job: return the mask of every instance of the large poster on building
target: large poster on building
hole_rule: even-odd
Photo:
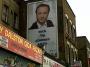
[[[41,47],[44,47],[45,49],[45,51],[54,56],[57,56],[58,52],[58,48],[57,50],[58,44],[58,40],[57,42],[58,38],[57,35],[58,37],[57,24],[57,0],[43,0],[45,1],[41,1],[29,3],[27,5],[27,39],[32,42],[36,44]]]

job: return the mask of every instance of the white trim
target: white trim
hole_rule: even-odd
[[[72,24],[71,25],[73,24],[71,20],[68,21]]]
[[[69,18],[67,14],[65,14],[65,17],[68,19]]]

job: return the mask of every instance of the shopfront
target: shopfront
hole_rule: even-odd
[[[43,67],[65,67],[65,66],[61,64],[56,61],[55,61],[52,59],[46,56],[44,56],[43,63]]]
[[[20,67],[21,66],[22,67],[40,67],[40,66],[42,63],[42,50],[35,45],[30,42],[29,42],[25,39],[13,32],[7,28],[0,24],[0,64],[2,67],[3,63],[4,63],[8,61],[10,65],[13,64],[19,65],[15,63],[17,63],[18,62],[20,66],[17,66],[15,67]],[[3,50],[4,49],[6,50]],[[13,61],[10,61],[11,60]]]
[[[32,61],[25,58],[21,56],[6,50],[2,48],[0,48],[0,67],[4,66],[15,67],[40,67],[40,64],[38,63],[32,62]]]

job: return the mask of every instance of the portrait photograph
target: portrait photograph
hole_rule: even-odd
[[[57,0],[46,0],[44,1],[40,1],[29,3],[27,5],[27,39],[32,42],[36,44],[41,47],[45,47],[45,50],[49,53],[51,53],[55,55],[57,54],[57,49],[58,51],[57,46],[58,48],[57,43],[58,38],[57,35],[58,37],[57,29],[57,25],[58,27],[57,22]]]

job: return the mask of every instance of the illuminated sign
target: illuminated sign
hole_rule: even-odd
[[[13,52],[25,57],[32,60],[42,64],[42,50],[35,45],[34,45],[30,42],[29,42],[23,38],[11,31],[2,25],[0,23],[0,46]]]

